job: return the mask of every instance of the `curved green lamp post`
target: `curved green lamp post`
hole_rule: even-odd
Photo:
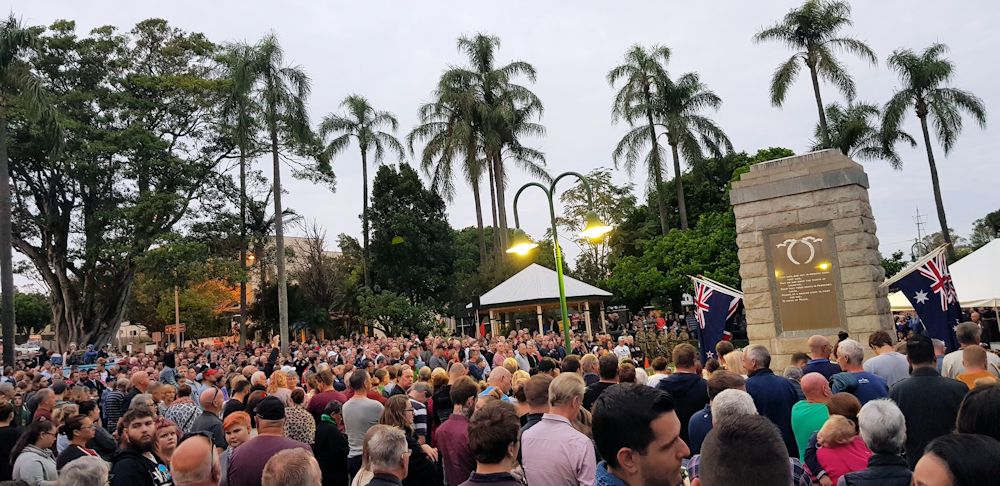
[[[505,252],[524,255],[537,246],[520,227],[517,205],[519,198],[524,190],[532,186],[540,188],[546,196],[549,204],[552,236],[558,285],[564,343],[567,355],[571,350],[570,336],[570,326],[565,291],[561,251],[558,239],[558,232],[554,204],[554,196],[557,183],[566,176],[573,176],[577,178],[586,190],[588,207],[591,209],[587,212],[585,229],[579,234],[591,240],[597,240],[613,229],[601,221],[593,209],[593,196],[591,187],[585,177],[579,173],[570,171],[562,174],[553,179],[549,187],[537,182],[530,182],[521,187],[514,197],[513,208],[515,224],[515,230],[511,246]]]

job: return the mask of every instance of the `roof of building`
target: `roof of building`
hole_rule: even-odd
[[[485,307],[496,307],[520,304],[539,303],[550,301],[558,301],[559,293],[557,275],[555,271],[537,264],[533,263],[487,292],[480,297],[480,306]],[[605,300],[613,295],[609,292],[568,276],[564,276],[564,284],[567,299],[591,298],[595,300]]]

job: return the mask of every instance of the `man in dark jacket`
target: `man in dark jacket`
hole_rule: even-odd
[[[744,351],[743,367],[747,370],[746,390],[752,397],[759,414],[768,417],[780,430],[790,458],[799,456],[797,445],[791,425],[791,409],[798,401],[796,390],[789,380],[780,376],[776,376],[770,368],[771,357],[767,348],[762,345],[752,345]]]
[[[113,458],[109,481],[110,486],[160,486],[173,484],[167,465],[153,452],[155,436],[155,422],[152,412],[143,408],[136,408],[128,411],[121,419],[124,425],[122,450]]]
[[[920,333],[906,340],[907,357],[912,369],[910,377],[894,385],[890,391],[890,396],[900,408],[906,420],[906,458],[910,469],[913,469],[920,458],[926,445],[935,438],[952,432],[960,405],[968,389],[964,383],[941,376],[937,370],[933,344],[930,338]]]
[[[347,438],[338,428],[338,423],[342,423],[342,403],[335,400],[328,403],[316,424],[315,442],[312,447],[322,473],[322,486],[348,486],[350,478],[347,473],[347,457],[349,450]]]
[[[802,370],[803,375],[813,372],[821,373],[825,378],[830,379],[833,375],[841,372],[843,370],[835,363],[831,362],[830,356],[833,349],[827,337],[820,335],[814,335],[809,338],[807,343],[810,349],[809,355],[810,359]]]
[[[402,479],[407,477],[410,457],[406,437],[401,428],[380,426],[376,431],[372,432],[368,440],[369,450],[369,465],[374,475],[368,486],[402,486]]]
[[[612,386],[618,382],[618,374],[619,362],[617,357],[613,352],[599,358],[599,381],[587,386],[582,405],[584,409],[590,410],[593,404],[603,391]]]
[[[861,435],[867,446],[874,454],[869,458],[867,469],[846,474],[840,479],[846,486],[909,486],[913,475],[908,468],[906,460],[900,455],[904,445],[906,433],[905,418],[897,405],[890,400],[873,400],[863,406],[858,416],[858,423]]]
[[[672,358],[677,370],[658,383],[657,388],[669,393],[674,400],[676,412],[681,425],[680,437],[686,444],[690,444],[688,427],[691,416],[704,407],[709,402],[707,385],[707,381],[699,375],[696,368],[698,352],[691,344],[683,343],[678,345],[673,349]]]

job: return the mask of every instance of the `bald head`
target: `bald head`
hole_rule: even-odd
[[[460,378],[467,375],[468,372],[465,366],[461,363],[453,363],[449,369],[449,380],[452,382],[456,381]]]
[[[216,388],[212,387],[202,391],[199,397],[199,401],[202,408],[208,411],[219,413],[223,406],[223,400],[222,393]]]
[[[815,359],[829,359],[832,349],[829,341],[825,336],[819,335],[813,335],[808,340],[808,345],[810,349],[810,356]]]
[[[149,386],[150,382],[149,375],[144,371],[139,371],[132,374],[130,380],[133,387],[139,390],[143,393],[145,393]]]
[[[261,486],[283,486],[287,485],[306,486],[322,486],[322,474],[317,461],[311,452],[297,448],[280,451],[268,460],[262,473]]]
[[[814,403],[826,403],[832,395],[832,391],[826,378],[820,373],[813,372],[804,375],[800,382],[802,389],[807,401]]]
[[[192,436],[178,445],[170,461],[170,468],[174,486],[202,486],[217,485],[221,478],[221,473],[217,454],[212,454],[213,443],[205,436]]]
[[[512,374],[505,368],[499,367],[493,369],[490,373],[488,379],[488,384],[497,387],[505,394],[509,392],[512,379]]]

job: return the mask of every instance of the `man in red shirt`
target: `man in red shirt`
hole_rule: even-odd
[[[476,468],[476,461],[469,444],[469,418],[474,410],[478,388],[471,378],[464,376],[452,384],[449,395],[453,404],[453,413],[436,430],[434,434],[434,441],[439,449],[445,472],[447,486],[458,486],[467,480]]]
[[[326,407],[330,402],[335,400],[343,404],[347,402],[347,397],[342,393],[333,388],[334,376],[330,369],[324,369],[316,374],[317,386],[320,391],[310,399],[307,409],[314,417],[318,423]]]

